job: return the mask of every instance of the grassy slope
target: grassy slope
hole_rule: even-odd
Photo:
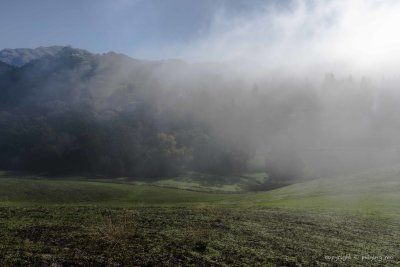
[[[117,183],[74,180],[29,179],[19,178],[0,178],[0,202],[3,206],[14,205],[86,205],[109,206],[117,206],[170,205],[185,205],[207,203],[228,198],[230,195],[222,194],[212,194],[208,193],[158,187],[146,185],[134,185]]]
[[[386,169],[352,176],[310,181],[263,193],[223,194],[189,191],[145,185],[136,185],[107,182],[60,179],[53,180],[34,177],[11,177],[5,174],[0,180],[0,266],[88,266],[140,266],[144,265],[191,266],[242,266],[246,265],[273,266],[373,266],[381,265],[397,267],[400,262],[400,221],[396,215],[400,210],[400,186],[398,169]],[[390,260],[369,259],[333,260],[328,256],[343,256],[348,255],[391,256]]]
[[[399,216],[400,212],[400,172],[399,168],[386,168],[347,176],[327,178],[296,184],[268,192],[248,195],[243,199],[243,203],[251,203],[255,205],[274,207],[298,209],[310,209],[320,211],[339,211],[384,216]]]
[[[134,182],[129,179],[122,178],[118,180],[128,183],[140,185],[152,185],[156,186],[180,189],[204,192],[225,193],[242,193],[247,191],[252,188],[268,183],[268,175],[264,172],[245,174],[233,176],[224,176],[204,173],[190,172],[177,177],[173,177],[163,178],[159,180],[151,181],[136,181]]]
[[[387,168],[350,176],[336,177],[328,179],[320,179],[297,184],[266,192],[254,193],[230,194],[199,192],[162,187],[162,184],[155,185],[144,185],[126,184],[106,182],[57,179],[58,180],[44,179],[6,178],[0,178],[0,201],[1,205],[55,204],[125,206],[177,206],[193,205],[200,206],[259,206],[298,209],[310,209],[320,211],[345,211],[382,215],[397,216],[400,212],[400,172],[398,168]]]

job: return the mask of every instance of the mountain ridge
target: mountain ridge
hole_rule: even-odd
[[[45,57],[54,56],[66,55],[66,53],[70,53],[70,55],[75,56],[90,55],[102,57],[111,57],[118,58],[121,60],[127,60],[146,63],[167,63],[176,65],[185,64],[187,63],[180,59],[149,60],[145,59],[139,59],[133,58],[125,54],[112,51],[105,53],[95,53],[84,49],[72,47],[73,46],[52,45],[54,46],[42,46],[35,48],[5,48],[0,51],[0,63],[3,63],[13,67],[21,67],[26,65],[31,62]]]
[[[35,48],[16,48],[14,49],[6,48],[0,51],[0,61],[9,65],[16,67],[20,67],[45,56],[54,56],[67,49],[82,53],[85,52],[89,53],[88,51],[81,49],[73,48],[70,46],[63,46],[55,45],[46,47],[42,46]]]

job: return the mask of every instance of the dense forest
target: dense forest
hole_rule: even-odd
[[[332,72],[319,79],[315,78],[303,79],[270,73],[255,76],[237,75],[237,71],[222,64],[189,64],[178,60],[150,61],[136,60],[117,53],[97,54],[69,47],[53,48],[41,48],[40,53],[31,53],[35,50],[8,51],[7,57],[0,57],[0,109],[0,169],[34,171],[56,175],[80,174],[113,177],[121,176],[154,178],[178,175],[190,171],[213,173],[223,175],[238,174],[251,171],[266,171],[273,179],[290,180],[364,168],[368,166],[389,164],[398,160],[400,113],[400,95],[384,81],[376,82],[364,77],[336,77]],[[29,56],[21,59],[21,54],[30,52]]]

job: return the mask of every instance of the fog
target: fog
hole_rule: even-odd
[[[177,113],[190,113],[198,121],[204,121],[221,140],[231,140],[251,146],[252,156],[248,167],[257,170],[265,168],[265,160],[271,160],[276,164],[283,164],[282,168],[290,169],[291,165],[301,164],[305,172],[301,175],[315,178],[370,169],[397,164],[399,144],[397,136],[400,129],[398,113],[399,95],[396,89],[397,79],[376,80],[364,76],[360,77],[348,75],[342,76],[330,72],[321,77],[317,75],[300,78],[281,73],[271,72],[256,76],[241,75],[228,67],[212,68],[194,64],[190,67],[186,66],[180,71],[165,70],[162,77],[164,90],[182,96],[173,105]],[[188,72],[189,68],[195,68],[195,72]],[[161,105],[166,104],[168,100],[164,98]]]
[[[37,168],[30,166],[33,158],[56,158],[54,165],[62,168],[114,176],[145,176],[160,177],[178,174],[187,171],[214,172],[220,174],[235,174],[264,171],[279,180],[301,180],[355,172],[398,164],[399,159],[400,105],[399,78],[397,73],[400,37],[398,32],[400,4],[394,1],[297,1],[288,1],[284,6],[271,2],[258,10],[242,13],[226,13],[223,8],[218,10],[208,32],[196,39],[178,46],[180,60],[138,60],[116,53],[96,54],[67,47],[58,54],[30,62],[2,81],[6,93],[1,101],[3,113],[1,118],[5,125],[25,120],[26,113],[43,106],[47,111],[37,111],[32,128],[49,129],[50,142],[35,141],[22,145],[18,143],[12,150],[17,159],[9,157],[10,152],[4,152],[3,168]],[[74,157],[80,157],[80,166],[64,164]],[[82,125],[67,124],[70,112]],[[22,137],[12,137],[8,132],[3,137],[15,141]],[[164,51],[176,51],[177,47],[166,47]],[[37,166],[48,166],[45,160]],[[67,121],[62,126],[58,121]],[[43,146],[50,146],[44,151]]]
[[[400,22],[398,15],[400,10],[400,3],[396,1],[352,0],[324,1],[292,0],[282,7],[283,3],[271,1],[253,12],[233,15],[226,12],[221,8],[216,14],[208,34],[182,47],[182,53],[177,57],[198,61],[236,61],[241,60],[258,64],[267,69],[279,69],[294,74],[311,75],[320,74],[327,71],[343,74],[383,76],[389,73],[393,75],[398,64],[400,48],[400,34],[397,29]]]
[[[393,1],[354,0],[350,1],[313,1],[297,0],[288,2],[284,7],[272,1],[254,12],[233,15],[221,9],[216,13],[209,34],[182,47],[181,57],[191,62],[196,62],[204,68],[223,76],[227,82],[221,86],[215,83],[209,86],[217,90],[227,90],[224,100],[228,99],[238,106],[230,114],[234,119],[215,122],[215,127],[225,135],[237,135],[248,136],[248,141],[257,149],[252,162],[256,165],[264,160],[262,155],[295,153],[305,164],[310,176],[323,176],[331,173],[352,172],[363,169],[394,164],[398,162],[398,135],[400,128],[398,117],[399,92],[397,88],[399,83],[400,35],[397,29],[399,22],[400,3]]]

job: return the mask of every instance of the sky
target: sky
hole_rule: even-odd
[[[399,0],[34,0],[0,0],[0,48],[34,47],[56,45],[69,45],[98,53],[113,51],[126,54],[135,58],[158,59],[178,58],[188,61],[249,61],[261,64],[289,69],[320,68],[356,69],[362,72],[384,71],[400,67],[400,4]]]
[[[0,19],[0,48],[14,48],[25,47],[32,48],[40,46],[61,45],[69,45],[90,50],[94,52],[103,52],[114,51],[142,58],[158,58],[179,56],[177,48],[202,38],[208,34],[217,15],[221,12],[225,12],[231,16],[238,16],[250,14],[255,12],[271,1],[249,0],[125,0],[1,0]],[[277,2],[283,3],[287,0]]]

